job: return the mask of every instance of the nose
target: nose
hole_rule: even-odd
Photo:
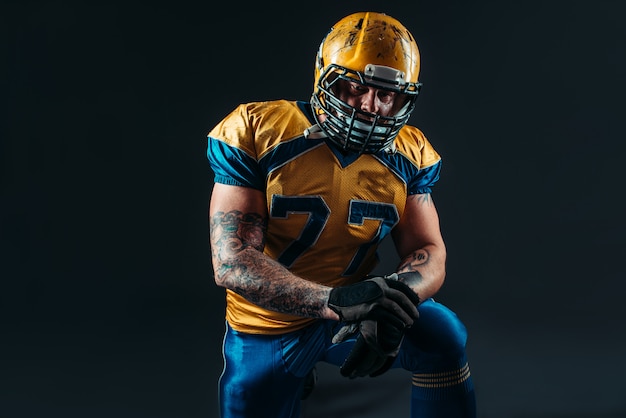
[[[367,93],[361,96],[361,110],[371,113],[375,113],[378,111],[377,98],[376,90],[370,88]]]

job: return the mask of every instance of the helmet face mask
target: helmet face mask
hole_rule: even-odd
[[[400,130],[407,122],[415,106],[415,101],[422,85],[417,80],[419,69],[419,54],[417,46],[410,33],[396,20],[383,14],[371,13],[356,13],[345,18],[337,23],[322,42],[316,60],[316,73],[314,91],[311,101],[317,122],[329,139],[345,151],[364,153],[375,153],[390,146]],[[393,93],[400,102],[400,108],[391,115],[381,115],[353,107],[339,97],[340,81],[356,83],[366,87]]]

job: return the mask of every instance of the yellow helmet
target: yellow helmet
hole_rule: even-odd
[[[406,124],[415,106],[415,101],[421,87],[418,78],[420,67],[420,57],[417,44],[412,35],[399,21],[383,13],[367,12],[358,12],[343,18],[333,26],[321,43],[316,57],[314,90],[311,101],[317,121],[327,137],[345,150],[367,153],[374,153],[386,148],[391,144],[401,128]],[[407,95],[407,103],[396,115],[385,117],[359,110],[338,99],[333,89],[335,82],[344,78],[364,85]],[[318,117],[322,114],[327,115],[322,122]]]

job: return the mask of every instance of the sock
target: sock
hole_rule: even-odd
[[[476,418],[476,406],[474,390],[469,367],[467,363],[463,367],[451,371],[428,373],[415,373],[412,378],[411,413],[411,418]]]

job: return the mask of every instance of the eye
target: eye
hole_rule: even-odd
[[[367,92],[368,90],[366,87],[358,83],[352,82],[349,83],[349,84],[351,92],[356,95],[359,95]]]
[[[383,90],[379,90],[377,93],[378,99],[383,103],[387,103],[385,104],[391,103],[395,100],[396,94],[396,93],[388,91]]]

